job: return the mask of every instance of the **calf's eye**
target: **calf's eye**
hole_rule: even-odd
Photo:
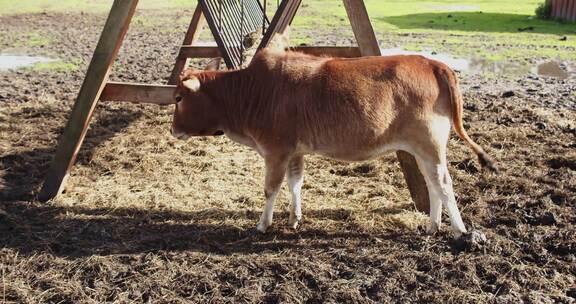
[[[175,99],[176,102],[180,102],[182,100],[182,96],[176,96]]]

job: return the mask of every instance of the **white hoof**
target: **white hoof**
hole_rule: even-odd
[[[459,239],[462,235],[467,233],[467,232],[466,228],[462,227],[463,228],[457,228],[453,227],[452,230],[452,232],[454,239]]]
[[[294,222],[289,224],[290,228],[295,229],[293,230],[297,230],[300,221],[296,221]]]
[[[293,229],[297,229],[301,220],[301,215],[297,215],[291,214],[289,218],[288,225]]]
[[[265,233],[267,229],[270,225],[268,223],[268,225],[264,223],[260,222],[259,224],[258,222],[258,226],[257,224],[256,230],[262,233]]]
[[[439,231],[439,227],[440,225],[436,223],[432,222],[430,222],[427,227],[426,229],[426,233],[430,235],[434,235],[435,234]]]

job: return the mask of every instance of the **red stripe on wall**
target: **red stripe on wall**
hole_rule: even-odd
[[[551,14],[553,18],[559,18],[560,13],[563,0],[555,0],[551,2],[552,8],[552,14]]]
[[[556,1],[552,1],[552,6],[553,10],[552,17],[557,18],[558,18],[560,9],[561,3],[562,0],[554,0]]]

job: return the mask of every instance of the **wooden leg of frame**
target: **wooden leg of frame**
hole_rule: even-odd
[[[193,16],[186,34],[182,44],[184,47],[193,45],[198,39],[203,28],[205,24],[205,20],[200,4],[198,4],[194,12]],[[182,72],[185,67],[188,58],[183,58],[180,56],[178,56],[174,67],[169,80],[169,84],[176,84],[179,78],[180,73]]]
[[[159,105],[169,105],[174,104],[174,91],[177,86],[171,85],[145,84],[140,83],[108,82],[107,83],[99,98],[100,101],[114,101],[138,103],[147,103]]]
[[[417,210],[424,213],[429,214],[430,210],[430,206],[428,189],[425,180],[418,167],[415,158],[409,153],[402,151],[398,151],[397,156],[405,178],[412,199]]]
[[[258,48],[261,49],[267,47],[277,33],[282,34],[285,32],[290,25],[302,1],[303,0],[286,0],[282,1],[271,22],[270,27],[266,31]]]
[[[343,0],[344,5],[352,28],[359,47],[361,50],[362,56],[377,56],[381,55],[380,49],[371,23],[363,0]]]
[[[343,0],[344,5],[360,50],[362,56],[370,56],[381,55],[380,49],[363,0]],[[406,152],[398,151],[397,155],[412,198],[418,211],[429,213],[430,205],[428,191],[424,178],[421,173],[413,156]]]
[[[55,197],[62,191],[70,169],[74,162],[86,133],[94,109],[101,93],[107,81],[109,71],[117,54],[139,0],[115,0],[99,40],[80,91],[72,110],[70,117],[59,142],[55,156],[48,171],[46,179],[37,199],[45,201]]]

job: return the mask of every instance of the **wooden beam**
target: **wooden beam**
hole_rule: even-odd
[[[114,61],[125,35],[139,0],[115,0],[113,4],[88,69],[83,83],[58,146],[53,160],[48,171],[46,179],[40,192],[38,198],[43,201],[53,198],[61,192],[87,131],[90,119],[97,102],[107,80],[110,68]]]
[[[206,21],[203,14],[200,4],[197,4],[193,16],[182,44],[184,47],[192,45],[196,43],[204,26]],[[186,64],[187,58],[182,58],[179,54],[169,80],[169,84],[176,84],[179,78],[180,74],[184,69]]]
[[[318,56],[325,55],[323,56],[342,57],[348,58],[361,56],[360,49],[357,47],[347,47],[327,46],[323,47],[311,46],[302,46],[290,48],[292,50]],[[218,47],[194,46],[183,46],[180,51],[180,57],[185,58],[209,58],[222,57]]]
[[[297,47],[290,48],[290,49],[312,55],[319,56],[325,56],[336,57],[349,58],[360,57],[361,53],[360,48],[356,47],[342,47],[328,46],[324,47],[312,46],[301,46]]]
[[[259,49],[267,47],[276,33],[283,34],[284,32],[291,23],[300,5],[302,0],[282,0],[271,22],[270,27],[266,31],[258,48]]]
[[[175,85],[155,85],[136,83],[108,82],[105,87],[100,97],[100,101],[123,101],[139,103],[150,103],[160,105],[167,105],[174,104],[174,91],[176,87]]]
[[[426,184],[426,182],[418,166],[415,158],[409,153],[403,151],[399,151],[396,153],[401,168],[406,181],[406,183],[415,206],[418,211],[428,214],[430,213],[430,208],[429,193]]]
[[[343,0],[344,5],[347,12],[348,17],[361,52],[362,56],[380,56],[381,52],[363,0]],[[409,153],[402,151],[398,151],[397,156],[409,189],[412,198],[415,204],[416,209],[422,212],[429,213],[430,208],[429,195],[425,180],[420,171],[414,157]]]
[[[182,46],[180,49],[179,58],[183,59],[192,58],[212,58],[221,57],[221,53],[219,47],[215,46]]]
[[[362,56],[377,56],[381,55],[380,49],[371,23],[363,0],[343,0],[344,5],[357,42],[361,50]]]

